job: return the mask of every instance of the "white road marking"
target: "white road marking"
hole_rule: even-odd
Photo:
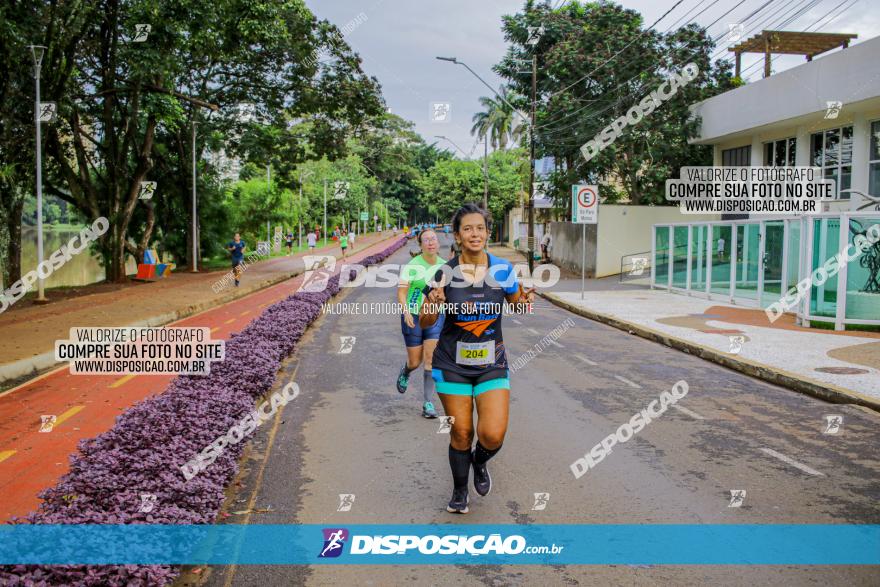
[[[522,322],[517,319],[513,318],[512,317],[512,321],[517,324],[520,325],[522,325]]]
[[[689,409],[679,405],[675,404],[671,404],[671,406],[680,412],[689,416],[697,420],[705,420],[705,418],[697,413]]]
[[[536,329],[529,327],[525,329],[527,330],[534,335],[540,335],[540,334]]]
[[[770,448],[761,448],[761,451],[811,475],[818,476],[825,476],[824,474],[815,470],[808,466],[798,462]]]
[[[549,340],[548,342],[560,348],[565,348],[564,345],[562,345],[559,343],[553,340]]]
[[[596,366],[599,365],[595,362],[591,360],[586,358],[579,354],[574,355],[574,356],[591,366]]]
[[[641,386],[625,378],[618,375],[614,375],[615,378],[624,383],[631,386],[632,387],[640,389],[642,387]]]

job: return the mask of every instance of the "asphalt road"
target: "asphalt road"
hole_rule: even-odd
[[[471,489],[471,514],[457,517],[444,511],[452,489],[447,457],[448,436],[437,433],[439,421],[420,418],[421,381],[413,378],[408,394],[398,395],[393,382],[405,355],[396,315],[323,316],[316,322],[275,381],[278,388],[295,379],[302,394],[284,409],[273,427],[260,428],[246,456],[239,481],[231,489],[226,511],[252,511],[228,516],[226,523],[349,525],[363,523],[645,524],[658,523],[880,523],[880,415],[861,408],[830,404],[758,381],[683,353],[573,315],[540,300],[533,316],[505,317],[505,341],[511,361],[536,344],[553,329],[571,318],[575,325],[513,375],[509,431],[503,449],[491,462],[493,493],[482,499]],[[184,575],[178,584],[233,585],[556,585],[878,585],[880,574],[878,567],[700,566],[609,565],[605,566],[325,566],[217,566]],[[688,395],[647,427],[578,480],[569,465],[680,379],[689,383]],[[357,288],[336,296],[334,303],[391,301],[394,290]],[[842,414],[844,423],[837,434],[824,434],[826,414]],[[337,512],[340,494],[356,495],[351,511]],[[357,337],[351,354],[339,354],[341,336]],[[550,493],[546,510],[534,511],[534,493]],[[741,507],[730,507],[732,489],[746,491]],[[407,262],[406,247],[388,261]]]

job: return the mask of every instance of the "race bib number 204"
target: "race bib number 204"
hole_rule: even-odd
[[[456,363],[463,365],[487,365],[494,363],[495,353],[495,341],[490,341],[479,343],[470,343],[459,341],[456,346]]]

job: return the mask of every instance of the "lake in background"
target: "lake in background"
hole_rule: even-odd
[[[99,257],[91,254],[91,247],[88,247],[80,253],[74,256],[62,266],[51,274],[45,281],[45,288],[65,286],[79,286],[86,285],[104,280],[106,276],[105,271],[99,261]],[[22,275],[37,268],[37,231],[35,227],[24,226],[22,230],[22,248],[21,271]],[[61,229],[55,230],[44,226],[44,260],[75,236],[79,234],[80,230]],[[126,267],[127,273],[132,274],[136,273],[136,267],[133,257],[128,256]]]

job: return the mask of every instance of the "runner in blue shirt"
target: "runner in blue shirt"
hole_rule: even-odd
[[[241,267],[244,257],[244,251],[246,248],[246,243],[241,240],[240,233],[235,233],[233,241],[227,242],[227,250],[230,250],[232,261],[232,268],[235,279],[235,286],[238,287],[239,285],[241,273]]]

